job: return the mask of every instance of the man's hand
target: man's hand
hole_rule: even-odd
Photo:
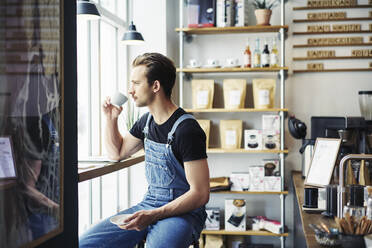
[[[106,97],[106,99],[102,105],[102,110],[104,114],[108,120],[112,120],[117,119],[121,112],[122,112],[123,108],[123,107],[118,108],[111,104],[111,100],[110,97]]]
[[[142,210],[133,214],[133,215],[126,219],[126,223],[124,225],[120,225],[119,228],[127,230],[133,230],[140,231],[144,229],[151,224],[157,221],[158,220],[156,210]]]

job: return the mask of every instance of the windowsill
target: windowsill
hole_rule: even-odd
[[[99,177],[119,170],[133,165],[144,161],[145,159],[144,153],[143,150],[141,150],[127,159],[117,162],[96,162],[98,161],[91,162],[91,165],[89,165],[89,160],[88,162],[84,162],[84,168],[78,168],[78,182],[81,182]],[[78,162],[78,166],[80,163],[82,162]]]

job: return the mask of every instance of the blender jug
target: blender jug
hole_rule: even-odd
[[[362,117],[364,117],[365,120],[372,120],[372,91],[360,91],[358,92],[359,98],[359,105]]]

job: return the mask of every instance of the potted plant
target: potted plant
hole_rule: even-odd
[[[276,6],[279,2],[279,0],[254,0],[253,3],[256,9],[255,12],[256,17],[257,25],[270,25],[270,19],[272,12],[272,10],[271,9]]]

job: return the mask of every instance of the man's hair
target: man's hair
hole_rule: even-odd
[[[176,69],[172,60],[163,55],[159,53],[145,53],[145,54],[137,56],[134,60],[132,64],[133,67],[143,65],[147,66],[146,75],[149,85],[152,85],[155,80],[159,81],[161,86],[163,89],[166,96],[170,99],[172,92],[172,88],[174,87],[176,76]]]

